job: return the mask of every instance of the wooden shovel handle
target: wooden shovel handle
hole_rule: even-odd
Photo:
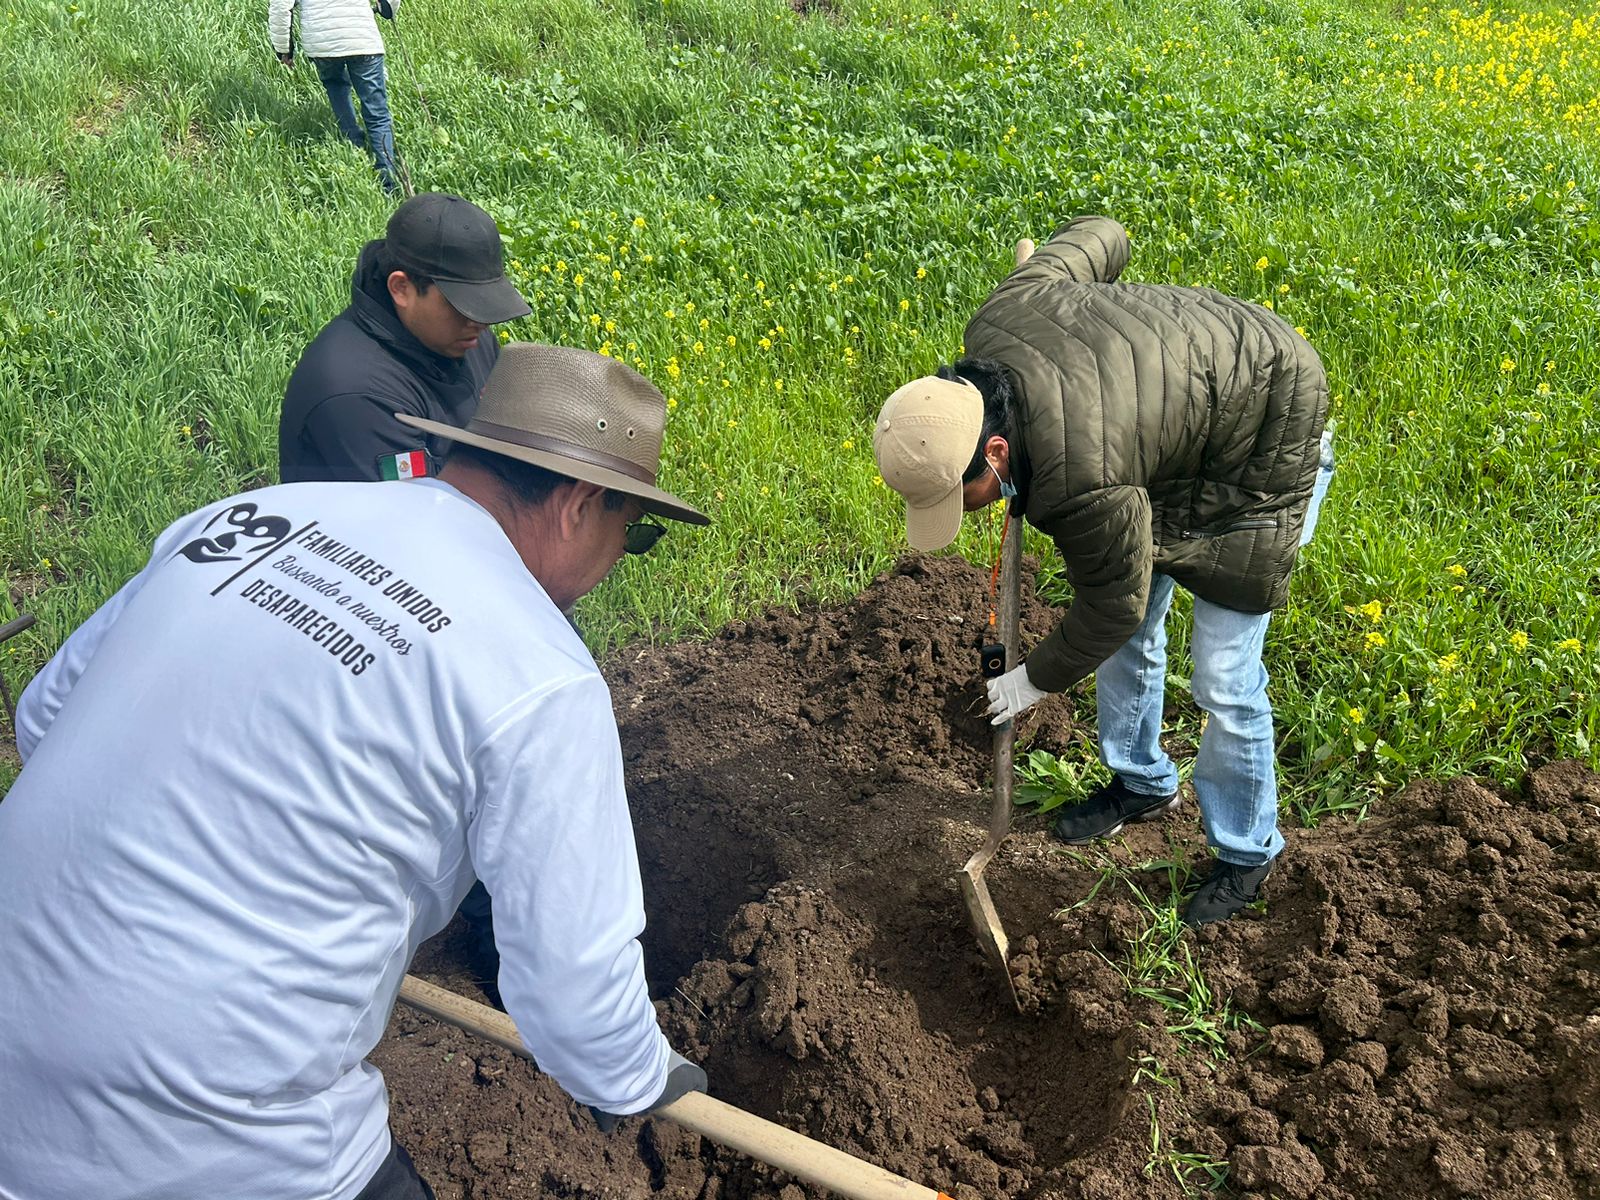
[[[690,1092],[649,1115],[668,1120],[727,1147],[852,1200],[951,1200],[943,1194],[700,1092]],[[525,1058],[532,1059],[508,1015],[407,974],[402,981],[398,998],[413,1008],[486,1039]]]
[[[0,626],[0,644],[14,636],[23,632],[35,624],[34,615],[23,613],[13,620]]]

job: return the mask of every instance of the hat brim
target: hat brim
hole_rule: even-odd
[[[710,525],[710,518],[671,494],[623,473],[574,459],[473,433],[461,428],[396,412],[395,417],[405,424],[441,438],[504,455],[573,479],[584,481],[634,497],[649,514],[697,525]]]
[[[964,510],[962,489],[959,485],[931,505],[914,507],[908,503],[906,511],[907,539],[912,548],[921,551],[936,551],[944,548],[954,541],[958,535]]]
[[[470,320],[483,324],[497,324],[530,314],[531,310],[528,304],[506,277],[502,276],[498,279],[484,283],[470,283],[435,278],[434,282],[453,307]]]

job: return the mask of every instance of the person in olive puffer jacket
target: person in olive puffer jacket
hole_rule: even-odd
[[[1165,621],[1176,584],[1194,595],[1193,693],[1209,717],[1192,777],[1216,863],[1183,912],[1192,926],[1227,918],[1255,899],[1283,842],[1278,829],[1273,724],[1261,649],[1271,611],[1284,603],[1299,547],[1308,539],[1332,471],[1331,435],[1325,437],[1329,387],[1319,357],[1305,339],[1268,308],[1202,288],[1116,283],[1129,258],[1128,235],[1116,221],[1091,215],[1071,222],[1029,258],[1019,245],[1019,265],[982,305],[965,330],[965,358],[891,394],[878,419],[874,444],[883,479],[907,500],[908,539],[916,549],[937,550],[955,539],[962,514],[1014,496],[1014,510],[1053,539],[1074,592],[1060,623],[1015,669],[989,682],[990,714],[998,725],[1095,672],[1102,758],[1113,780],[1054,822],[1054,834],[1071,844],[1112,836],[1127,822],[1154,819],[1178,807],[1178,770],[1160,744],[1166,661]]]

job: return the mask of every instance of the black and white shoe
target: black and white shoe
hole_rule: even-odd
[[[1126,823],[1156,820],[1176,810],[1180,802],[1177,792],[1158,795],[1146,795],[1129,791],[1118,776],[1109,783],[1098,789],[1082,802],[1066,811],[1053,823],[1052,830],[1055,837],[1069,844],[1079,844],[1116,835]]]

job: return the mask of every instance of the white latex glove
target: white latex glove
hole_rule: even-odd
[[[987,680],[987,688],[990,704],[987,711],[991,718],[991,724],[997,726],[1014,719],[1049,694],[1035,687],[1031,682],[1026,672],[1026,662],[1001,675]]]

